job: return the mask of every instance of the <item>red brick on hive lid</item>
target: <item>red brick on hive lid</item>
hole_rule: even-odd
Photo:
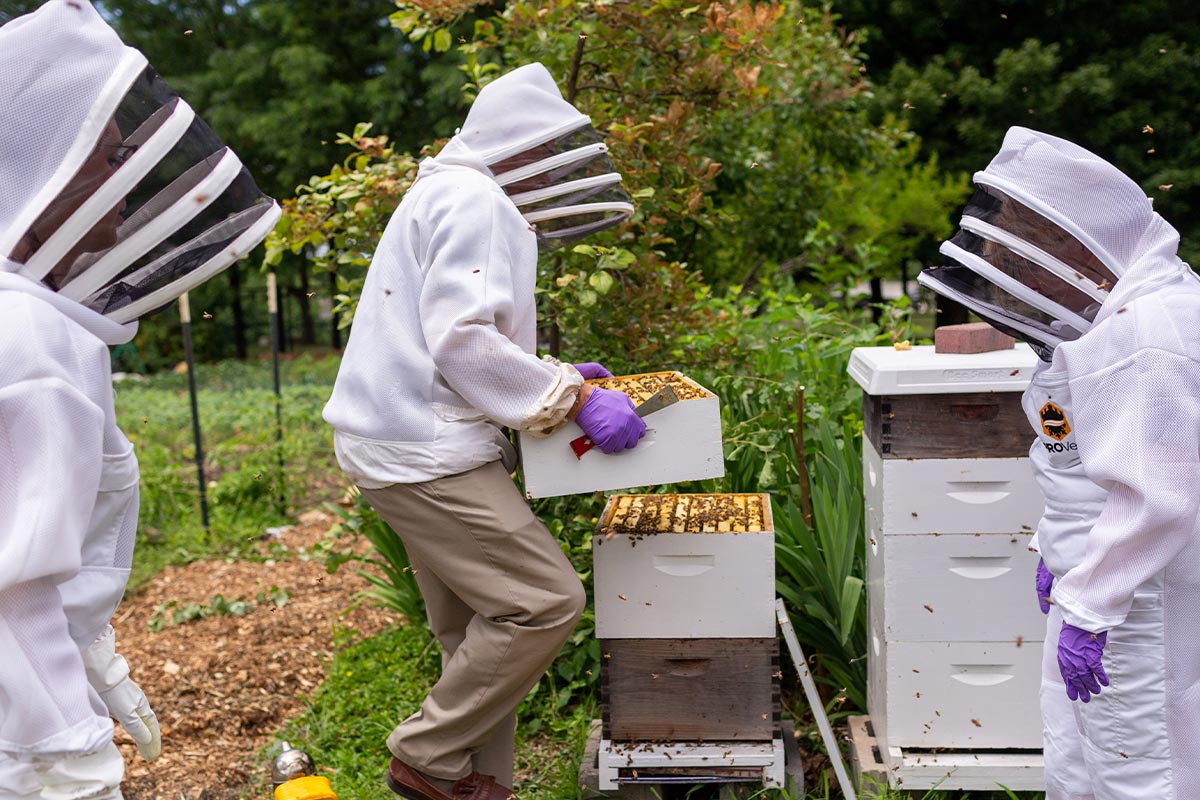
[[[1013,349],[1015,342],[1014,338],[999,331],[986,322],[969,323],[937,327],[934,332],[935,352],[942,353],[969,354]]]

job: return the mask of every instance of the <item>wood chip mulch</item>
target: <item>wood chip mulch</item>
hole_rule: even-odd
[[[152,763],[141,760],[131,739],[118,727],[115,740],[126,758],[127,776],[122,788],[126,800],[237,800],[251,787],[269,782],[269,764],[259,755],[287,719],[304,709],[304,699],[323,682],[332,655],[334,628],[349,628],[367,637],[395,622],[394,616],[368,603],[355,604],[356,594],[368,586],[350,565],[329,576],[320,560],[286,559],[274,563],[209,561],[166,569],[140,592],[123,603],[114,619],[118,649],[129,660],[133,677],[145,691],[159,719],[163,734],[163,754]],[[242,598],[256,605],[243,616],[216,615],[150,631],[148,624],[157,610],[170,601],[210,605],[218,593],[228,601]],[[311,548],[337,520],[325,511],[312,511],[276,540],[294,553]],[[285,605],[256,601],[256,594],[287,591]]]

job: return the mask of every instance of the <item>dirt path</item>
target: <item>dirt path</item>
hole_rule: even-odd
[[[364,636],[374,635],[393,620],[387,613],[365,603],[351,610],[355,594],[368,585],[348,567],[328,576],[321,561],[290,559],[273,563],[210,561],[166,569],[139,594],[124,601],[114,621],[119,648],[154,707],[163,729],[163,755],[150,764],[138,757],[131,739],[118,729],[117,742],[126,758],[127,774],[123,790],[126,800],[234,800],[266,775],[268,767],[259,757],[259,750],[270,742],[284,721],[304,708],[303,700],[323,681],[332,652],[334,627],[349,628]],[[256,606],[242,616],[216,615],[150,631],[149,624],[157,609],[173,600],[177,609],[192,603],[210,607],[216,594],[230,601],[243,598]],[[279,541],[294,552],[313,547],[337,519],[332,515],[318,510],[302,516],[300,525],[283,533]],[[279,607],[269,599],[282,597],[286,591],[286,602]],[[263,592],[266,603],[255,600]]]

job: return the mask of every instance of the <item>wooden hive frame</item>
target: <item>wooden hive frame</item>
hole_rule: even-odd
[[[678,372],[664,371],[606,378],[591,379],[585,382],[595,387],[621,391],[629,395],[635,404],[640,404],[667,386],[671,386],[675,391],[680,401],[684,401],[715,397],[711,393],[691,381]]]
[[[728,533],[769,531],[774,529],[769,497],[765,494],[663,494],[659,495],[614,495],[610,500],[596,528],[596,533],[609,539],[618,534],[643,535],[661,533]]]

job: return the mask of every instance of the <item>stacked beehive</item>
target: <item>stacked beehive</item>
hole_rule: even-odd
[[[1027,459],[1032,436],[1019,403],[1036,359],[1024,345],[1003,351],[968,355],[937,354],[931,346],[901,352],[890,348],[864,348],[854,351],[849,371],[864,389],[864,478],[869,619],[869,711],[893,780],[909,775],[904,787],[970,788],[970,768],[948,777],[944,768],[934,766],[926,784],[914,779],[917,762],[934,763],[928,752],[952,748],[975,753],[1015,749],[1040,750],[1042,739],[1038,694],[1044,622],[1034,598],[1033,577],[1038,556],[1028,548],[1043,505]]]
[[[610,496],[593,538],[596,626],[602,654],[603,772],[605,759],[620,761],[621,781],[664,781],[715,775],[777,783],[784,759],[776,754],[779,741],[779,668],[774,612],[774,536],[769,496],[762,494],[662,494]],[[703,757],[681,746],[708,742],[747,743],[759,749],[734,756],[734,747],[722,745]],[[656,744],[667,760],[635,762],[633,752],[643,753],[647,744]]]

